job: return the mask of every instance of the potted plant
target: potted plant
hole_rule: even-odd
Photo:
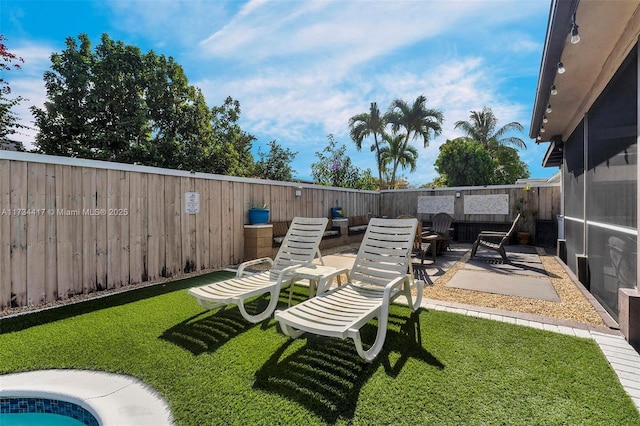
[[[253,204],[249,209],[249,220],[250,224],[265,224],[269,222],[269,216],[270,210],[268,204],[263,202],[259,204]]]
[[[535,222],[535,218],[537,215],[537,211],[528,207],[528,199],[524,197],[519,197],[514,201],[513,208],[515,214],[520,214],[520,218],[518,228],[516,235],[519,244],[526,245],[530,244],[531,240],[531,235]]]

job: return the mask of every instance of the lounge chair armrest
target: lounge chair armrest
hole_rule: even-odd
[[[508,233],[506,232],[492,231],[481,231],[479,235],[482,236],[504,237],[507,236]]]
[[[241,263],[236,274],[236,278],[241,278],[244,273],[245,267],[250,266],[263,263],[269,263],[271,267],[274,263],[272,259],[268,257],[263,257],[265,258],[260,258],[248,261]]]
[[[282,282],[286,274],[292,275],[294,274],[296,269],[309,265],[301,264],[295,264],[284,268],[283,269],[278,271],[278,282]]]
[[[385,285],[383,297],[386,304],[390,303],[392,297],[392,293],[398,286],[403,284],[409,279],[407,275],[400,275]]]

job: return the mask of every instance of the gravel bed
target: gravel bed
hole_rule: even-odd
[[[578,322],[596,326],[606,326],[599,314],[578,288],[555,257],[548,254],[542,250],[538,251],[543,266],[561,301],[556,302],[497,294],[447,287],[446,284],[459,269],[463,267],[470,254],[468,253],[452,267],[448,270],[431,285],[425,286],[424,297],[441,301],[446,301],[523,313],[539,315],[551,318]]]

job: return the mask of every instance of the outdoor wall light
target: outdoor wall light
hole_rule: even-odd
[[[547,115],[543,116],[542,122],[546,124],[547,122],[548,124],[548,118],[545,116]]]
[[[557,72],[560,74],[566,73],[565,72],[566,70],[562,62],[558,62],[557,68]]]
[[[550,102],[547,106],[546,111],[546,113],[550,113],[552,112],[552,108]]]
[[[551,95],[557,95],[558,92],[556,87],[555,84],[551,86],[551,92],[550,90]]]
[[[576,16],[575,11],[572,16],[572,17],[571,37],[570,42],[573,44],[577,44],[580,40],[580,38],[578,30],[578,26],[576,23]]]
[[[461,197],[461,193],[460,192],[456,192],[455,194],[456,198],[460,198]]]
[[[300,186],[295,189],[295,197],[301,197],[302,195],[302,186],[301,188]]]

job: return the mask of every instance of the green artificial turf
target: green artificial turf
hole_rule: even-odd
[[[178,425],[251,424],[353,424],[370,425],[475,424],[552,425],[561,424],[625,425],[640,424],[640,416],[594,341],[513,325],[437,311],[422,310],[412,314],[407,307],[393,306],[385,348],[373,364],[362,363],[351,341],[313,337],[290,340],[279,331],[274,319],[253,325],[243,320],[236,307],[205,312],[187,292],[187,288],[231,276],[226,273],[216,273],[43,312],[0,320],[0,370],[2,374],[31,370],[57,368],[91,369],[131,375],[149,384],[167,400]],[[365,340],[371,342],[376,329],[374,322],[364,330]],[[265,305],[268,299],[260,297],[249,303],[254,310]],[[306,289],[296,287],[296,300],[303,300]],[[289,291],[281,294],[281,303],[284,307]]]

